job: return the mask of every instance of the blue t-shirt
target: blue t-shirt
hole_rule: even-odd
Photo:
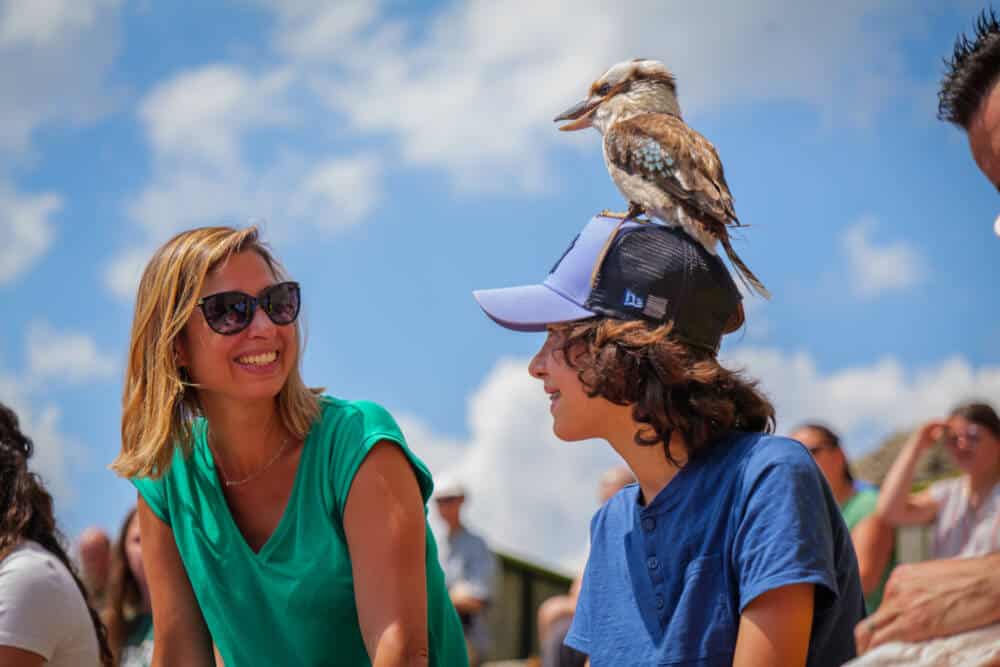
[[[853,628],[864,616],[864,604],[855,552],[838,506],[808,451],[797,441],[756,433],[733,433],[717,441],[710,450],[683,467],[670,483],[645,507],[641,505],[638,485],[627,486],[596,512],[591,524],[591,547],[574,620],[565,644],[589,655],[594,667],[609,665],[732,665],[740,616],[746,606],[763,592],[791,584],[808,583],[817,586],[807,665],[839,665],[856,656]]]

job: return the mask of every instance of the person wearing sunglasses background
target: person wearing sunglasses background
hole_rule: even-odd
[[[878,490],[871,484],[855,478],[839,437],[833,430],[821,423],[804,423],[791,432],[790,437],[802,443],[810,453],[829,484],[851,535],[858,561],[859,570],[867,610],[870,614],[879,606],[886,580],[895,564],[894,544],[895,540],[894,531],[874,514],[878,496]]]
[[[221,660],[227,665],[467,665],[460,621],[449,599],[432,534],[426,523],[426,506],[433,484],[426,466],[411,453],[392,415],[374,403],[333,398],[306,386],[300,373],[300,289],[260,240],[255,228],[198,228],[177,235],[156,252],[146,268],[138,289],[123,396],[122,449],[111,468],[137,486],[141,539],[154,619],[154,665],[214,665],[213,643]]]
[[[893,526],[933,524],[932,559],[979,556],[1000,551],[1000,419],[990,405],[983,403],[970,403],[955,408],[946,419],[931,419],[912,434],[890,469],[883,484],[876,510],[877,515]],[[917,464],[921,456],[938,442],[942,443],[963,474],[956,478],[939,481],[916,493],[910,492]]]

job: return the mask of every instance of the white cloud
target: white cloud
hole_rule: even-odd
[[[418,418],[403,415],[399,421],[413,450],[424,459],[436,477],[442,474],[455,475],[470,487],[467,521],[498,547],[572,570],[579,564],[587,542],[589,520],[596,508],[596,490],[601,471],[620,462],[609,446],[602,442],[562,443],[552,435],[548,403],[538,382],[527,375],[527,359],[500,360],[468,401],[468,439],[439,436]],[[875,446],[881,437],[945,412],[961,400],[980,397],[1000,406],[1000,367],[975,368],[958,356],[920,369],[907,369],[891,356],[871,365],[822,372],[807,352],[787,353],[767,347],[740,347],[729,354],[726,363],[730,367],[744,367],[751,377],[759,378],[776,405],[781,433],[808,419],[822,419],[841,431],[853,455]]]
[[[14,192],[11,188],[0,182],[0,236],[4,241],[0,248],[0,285],[10,282],[32,267],[45,253],[50,247],[56,236],[55,226],[50,218],[62,208],[61,198],[53,193],[45,193],[34,195],[25,195]]]
[[[19,0],[1,0],[0,5],[0,47],[4,46],[25,44],[37,47],[44,47],[60,39],[69,38],[93,25],[100,12],[107,8],[112,8],[118,5],[118,0],[33,0],[26,2]]]
[[[917,249],[910,243],[902,240],[878,245],[869,238],[878,225],[873,218],[867,217],[846,229],[842,237],[842,243],[848,264],[848,274],[855,294],[863,298],[872,298],[885,292],[902,290],[918,284],[924,277],[924,261]]]
[[[984,399],[1000,407],[1000,367],[990,366],[975,368],[959,355],[933,365],[914,369],[906,368],[894,357],[888,356],[870,365],[845,368],[826,373],[820,370],[811,355],[805,352],[787,353],[767,347],[740,347],[727,354],[729,364],[746,368],[749,375],[759,379],[776,406],[780,431],[786,433],[803,421],[820,419],[844,434],[849,448],[855,455],[871,449],[885,436],[897,430],[910,428],[926,419],[943,414],[960,402],[971,399]]]
[[[333,159],[318,165],[307,178],[290,212],[297,217],[308,217],[316,220],[316,225],[330,230],[358,223],[374,208],[381,195],[379,165],[375,155],[362,155],[348,159]]]
[[[413,417],[399,419],[411,447],[427,463],[435,477],[445,474],[456,475],[469,489],[467,514],[470,525],[482,530],[493,546],[563,566],[570,571],[579,565],[586,547],[590,518],[597,507],[597,488],[601,472],[621,461],[606,444],[597,442],[567,443],[557,440],[551,431],[551,417],[541,384],[527,374],[527,359],[500,360],[468,401],[468,440],[438,437],[425,425]]]
[[[109,377],[115,373],[117,365],[111,356],[99,350],[95,340],[89,335],[81,332],[57,331],[45,322],[37,322],[28,327],[26,345],[27,371],[29,380],[33,383],[62,382],[72,382],[76,383]]]
[[[278,68],[256,75],[243,68],[224,65],[211,65],[181,73],[153,88],[141,103],[139,113],[153,152],[153,176],[149,184],[126,203],[126,215],[140,227],[143,237],[138,243],[118,250],[103,266],[103,281],[113,294],[126,299],[134,294],[142,269],[155,247],[177,232],[199,226],[221,224],[238,226],[266,220],[271,237],[303,237],[314,230],[329,234],[360,223],[377,207],[382,195],[380,162],[370,151],[347,155],[316,154],[315,146],[296,141],[292,133],[303,121],[292,100],[296,75],[288,68]],[[263,144],[277,145],[273,158],[252,160],[247,154],[252,141],[258,151]]]
[[[216,167],[239,163],[241,151],[240,142],[245,133],[255,128],[271,125],[286,125],[295,117],[286,98],[291,79],[289,71],[275,70],[255,78],[240,68],[221,65],[212,65],[186,72],[158,85],[140,105],[140,114],[158,159],[193,160]]]
[[[39,127],[54,122],[88,122],[105,112],[117,97],[108,88],[105,78],[117,50],[118,40],[118,0],[0,0],[0,104],[0,152],[23,153],[29,148],[31,134]]]
[[[639,55],[663,59],[678,73],[682,104],[691,113],[735,103],[786,100],[811,104],[829,118],[866,123],[909,83],[903,63],[901,43],[916,24],[908,4],[894,0],[877,4],[855,0],[834,5],[818,1],[767,0],[750,4],[711,2],[681,4],[647,0],[622,3],[609,0],[515,0],[504,3],[473,0],[445,5],[425,26],[425,16],[409,21],[391,19],[373,3],[351,3],[333,11],[324,2],[268,3],[279,15],[275,44],[304,68],[331,108],[344,113],[358,130],[395,136],[402,156],[413,165],[446,168],[460,186],[482,189],[535,190],[544,188],[545,149],[560,140],[550,119],[584,95],[590,82],[614,62]]]

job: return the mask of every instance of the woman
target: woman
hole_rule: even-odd
[[[0,553],[0,666],[9,667],[87,667],[112,664],[103,626],[94,610],[89,607],[85,590],[61,545],[53,514],[52,498],[27,465],[33,451],[32,441],[21,432],[17,416],[10,408],[0,403]]]
[[[674,664],[761,666],[840,665],[855,655],[852,628],[865,613],[853,548],[834,499],[809,456],[797,442],[770,436],[775,411],[752,382],[721,366],[715,357],[722,335],[742,324],[740,295],[719,258],[677,229],[598,217],[584,228],[542,285],[476,292],[480,305],[499,324],[517,330],[549,330],[547,339],[528,367],[550,397],[554,433],[562,440],[604,439],[621,455],[638,480],[605,503],[591,521],[591,548],[567,645],[589,656],[592,666]]]
[[[946,419],[933,419],[921,426],[908,440],[887,474],[880,493],[876,512],[885,520],[895,526],[933,524],[932,558],[937,559],[978,556],[1000,551],[1000,419],[990,405],[983,403],[969,403],[955,408]],[[937,442],[943,442],[956,465],[963,473],[960,477],[936,482],[926,489],[915,493],[910,492],[917,464],[922,455]]]
[[[877,490],[869,486],[865,486],[855,481],[838,435],[822,424],[810,423],[798,427],[789,437],[802,443],[813,457],[828,483],[839,506],[852,538],[858,560],[860,577],[865,595],[866,609],[870,614],[877,609],[881,601],[886,580],[895,564],[894,550],[895,532],[874,514],[878,496]]]
[[[213,640],[226,665],[463,665],[466,661],[460,623],[450,603],[425,515],[432,484],[427,468],[410,452],[394,419],[378,405],[326,397],[306,387],[300,375],[299,288],[258,238],[257,229],[199,228],[175,236],[156,252],[145,270],[138,291],[125,386],[121,453],[112,468],[136,484],[143,556],[154,617],[154,665],[213,665]]]
[[[134,507],[128,512],[123,520],[118,539],[113,552],[110,572],[108,607],[105,611],[105,624],[108,630],[108,638],[118,667],[149,667],[152,663],[153,630],[151,609],[148,588],[143,567],[139,521]]]

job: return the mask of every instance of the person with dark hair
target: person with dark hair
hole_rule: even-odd
[[[992,407],[984,403],[970,403],[955,408],[946,419],[931,419],[913,433],[890,469],[883,484],[876,511],[881,518],[895,526],[933,524],[932,556],[936,559],[978,556],[1000,551],[1000,420]],[[926,489],[915,493],[910,492],[917,465],[922,455],[938,442],[943,443],[958,468],[963,472],[961,476],[936,482]]]
[[[755,382],[723,366],[716,357],[722,336],[743,324],[741,295],[721,260],[677,228],[598,216],[586,225],[541,285],[479,291],[474,294],[483,310],[500,325],[519,331],[548,331],[548,337],[528,367],[549,396],[554,432],[563,441],[603,438],[624,460],[637,478],[598,510],[591,523],[590,552],[567,644],[588,656],[592,666],[661,664],[839,666],[856,654],[851,630],[865,612],[854,549],[837,504],[808,453],[793,440],[773,436],[774,410]]]
[[[149,667],[152,663],[153,641],[153,623],[149,592],[142,560],[140,528],[135,506],[124,517],[112,554],[108,587],[108,605],[104,612],[109,642],[118,667]]]
[[[63,547],[54,517],[52,499],[39,478],[28,469],[28,462],[33,453],[33,443],[20,429],[18,417],[7,405],[0,404],[0,552],[0,665],[7,667],[76,667],[111,666],[112,660],[103,626],[96,611],[89,606],[86,591]]]
[[[885,582],[895,564],[894,551],[894,532],[890,526],[874,515],[878,494],[877,490],[869,484],[862,484],[854,478],[838,436],[831,428],[819,423],[806,423],[795,429],[789,437],[802,443],[812,455],[827,481],[840,508],[852,538],[858,560],[860,575],[868,613],[874,612],[881,602]]]
[[[964,35],[958,36],[951,58],[946,61],[946,70],[939,93],[938,115],[940,119],[954,124],[966,131],[973,157],[980,169],[995,186],[1000,190],[1000,88],[997,84],[1000,77],[1000,24],[993,10],[989,9],[982,12],[976,21],[971,38]]]

